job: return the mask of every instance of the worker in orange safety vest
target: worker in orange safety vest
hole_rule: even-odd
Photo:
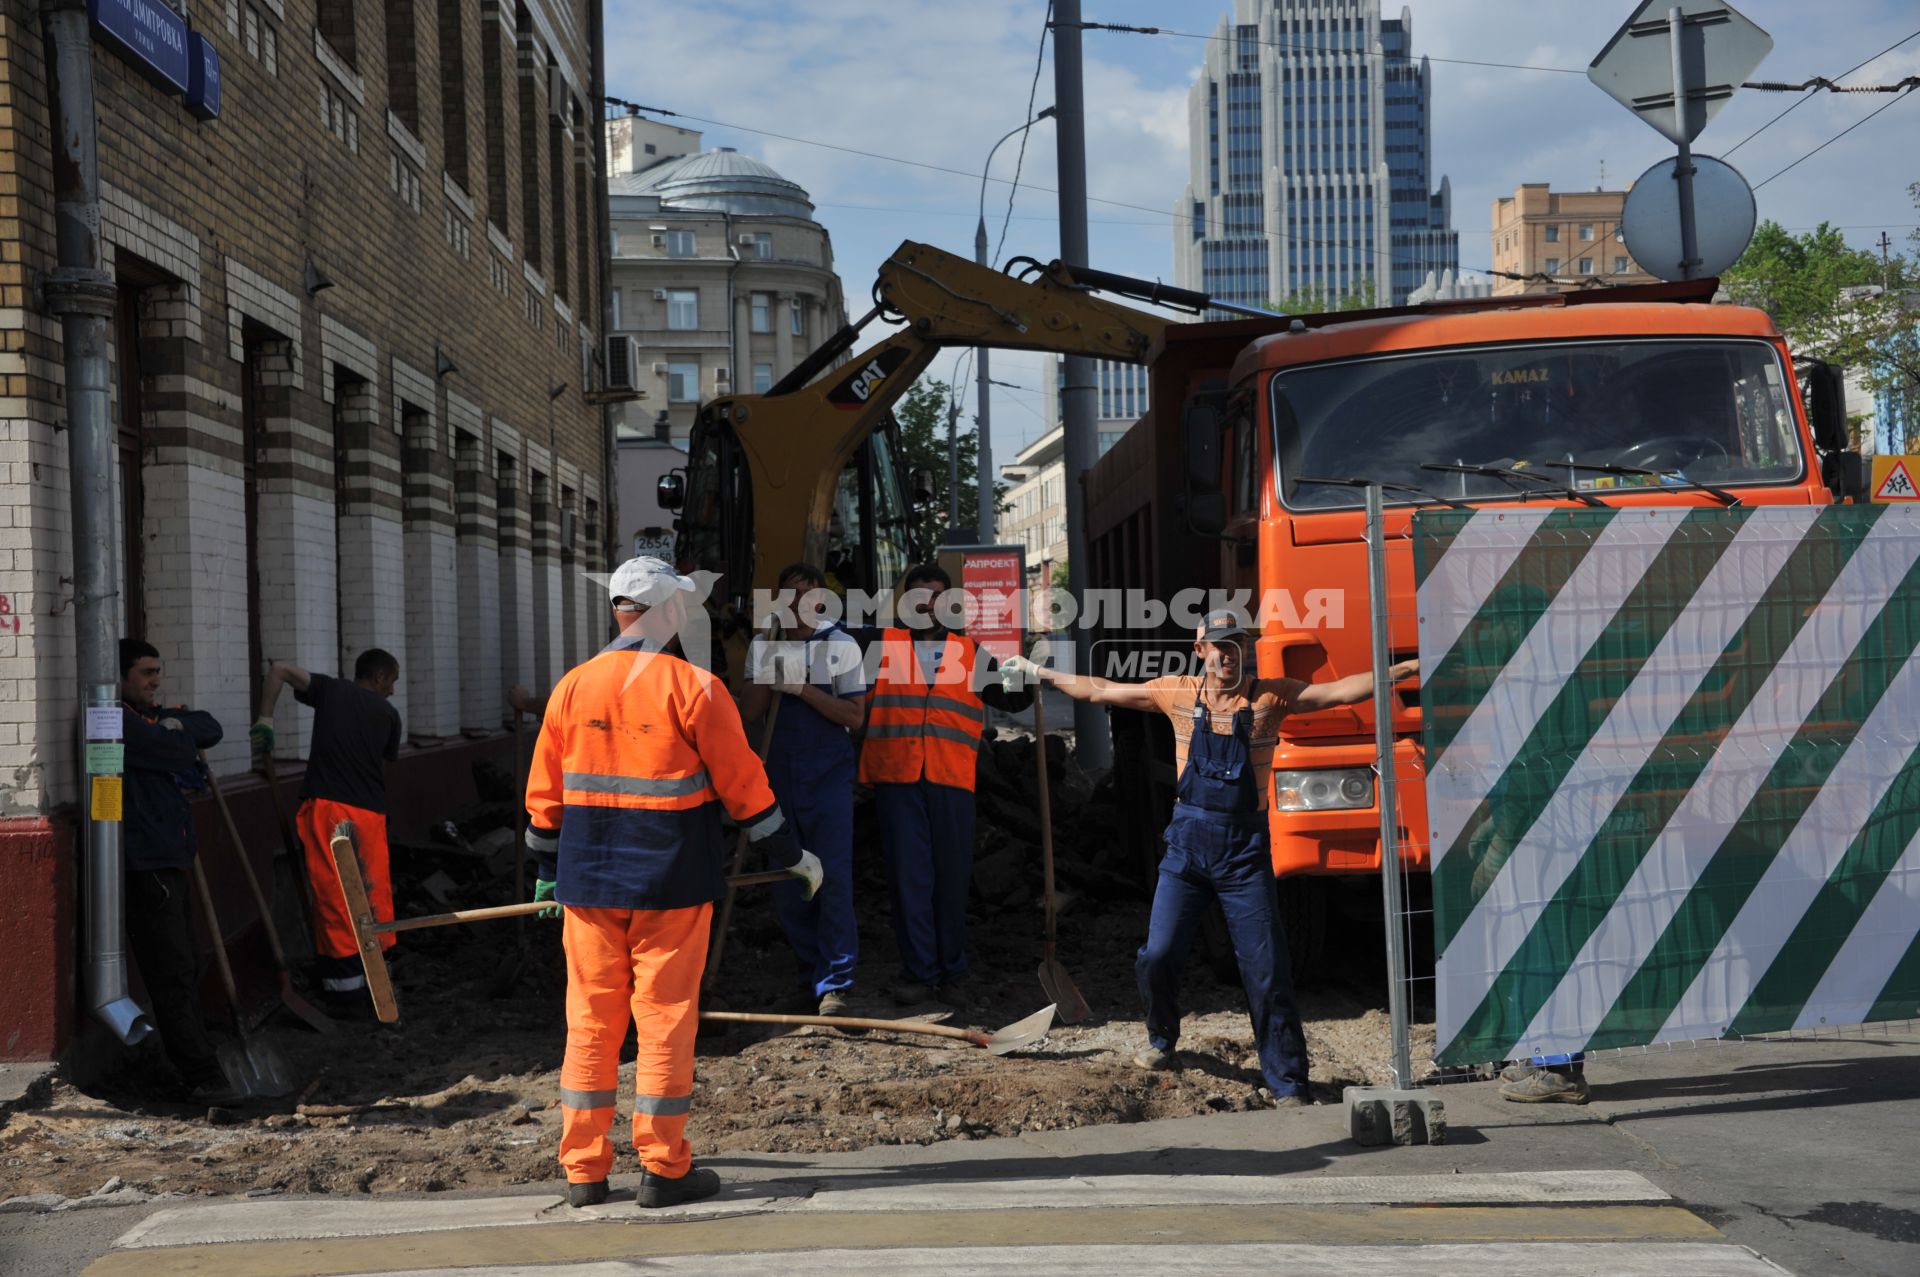
[[[903,978],[892,989],[896,1004],[911,1005],[936,999],[960,1009],[967,1005],[965,924],[974,853],[976,767],[988,707],[1019,714],[1032,703],[1032,691],[1002,689],[996,661],[963,635],[946,631],[939,623],[935,600],[951,588],[950,576],[935,563],[911,567],[902,579],[899,612],[904,626],[884,630],[877,676],[871,690],[858,779],[874,789]]]
[[[809,898],[822,882],[821,862],[794,842],[724,682],[674,651],[695,583],[655,557],[638,557],[616,568],[607,585],[620,635],[606,650],[563,676],[547,699],[527,785],[528,846],[540,862],[534,897],[561,906],[567,975],[567,1040],[561,1075],[562,1136],[560,1154],[573,1207],[605,1202],[614,1154],[611,1132],[618,1092],[617,1068],[630,1017],[638,1030],[633,1138],[643,1169],[636,1195],[640,1207],[662,1207],[709,1197],[720,1188],[713,1170],[693,1166],[684,1131],[691,1106],[699,986],[707,954],[712,904],[726,892],[722,806],[776,867],[805,880]]]

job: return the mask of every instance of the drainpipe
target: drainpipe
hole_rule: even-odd
[[[602,0],[589,0],[590,95],[593,103],[590,115],[594,149],[593,192],[598,217],[590,220],[590,232],[597,231],[595,251],[598,296],[601,302],[600,322],[595,327],[600,346],[593,359],[599,363],[613,332],[611,298],[611,215],[609,191],[610,156],[607,145],[605,111],[606,89],[604,11]],[[602,513],[603,562],[609,573],[627,557],[618,547],[622,541],[619,503],[617,425],[625,410],[610,403],[602,405]]]
[[[84,0],[42,0],[56,130],[53,152],[58,264],[43,283],[44,304],[61,319],[69,440],[77,657],[81,705],[118,710],[117,605],[113,434],[110,418],[108,349],[115,296],[113,281],[102,267],[95,112],[89,22]],[[90,1008],[125,1045],[137,1044],[153,1030],[150,1020],[128,994],[124,931],[122,823],[89,819],[84,822],[86,898],[85,943]],[[83,792],[81,810],[91,813]]]

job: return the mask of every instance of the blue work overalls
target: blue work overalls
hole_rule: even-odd
[[[787,696],[779,708],[765,769],[782,812],[792,821],[799,845],[820,859],[825,877],[813,900],[804,900],[804,886],[797,880],[775,884],[772,890],[777,917],[795,953],[802,978],[817,996],[852,986],[858,951],[858,933],[853,901],[852,852],[855,751],[849,732],[794,696]],[[827,639],[836,626],[826,625],[804,640],[808,680],[834,696],[831,671],[815,678],[814,642]]]
[[[1252,758],[1250,706],[1234,713],[1231,735],[1215,733],[1203,703],[1195,697],[1192,734],[1157,881],[1147,941],[1138,954],[1137,973],[1150,1045],[1171,1052],[1180,1032],[1178,976],[1210,896],[1219,898],[1240,970],[1263,1074],[1275,1098],[1307,1093],[1308,1068],[1304,1035],[1296,1007],[1269,846],[1267,816],[1259,801]]]

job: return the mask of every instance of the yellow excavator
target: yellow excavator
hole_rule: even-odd
[[[1206,297],[1123,276],[1019,259],[1004,274],[936,248],[908,241],[895,250],[880,269],[871,310],[812,353],[766,393],[723,396],[703,406],[691,433],[687,466],[660,480],[659,503],[676,514],[677,550],[682,568],[716,572],[715,610],[742,618],[753,588],[772,589],[781,566],[802,559],[823,565],[838,586],[877,592],[891,587],[912,556],[933,549],[907,543],[910,477],[901,471],[892,408],[943,348],[987,347],[1073,354],[1142,363],[1168,323],[1159,316],[1089,295],[1090,287],[1197,310]],[[849,358],[861,331],[877,319],[899,325],[889,336]]]

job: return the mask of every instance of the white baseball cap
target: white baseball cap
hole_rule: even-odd
[[[610,599],[625,598],[644,606],[652,606],[664,602],[678,592],[694,592],[698,587],[692,578],[676,574],[667,562],[655,556],[640,556],[627,560],[615,569],[607,581]]]

